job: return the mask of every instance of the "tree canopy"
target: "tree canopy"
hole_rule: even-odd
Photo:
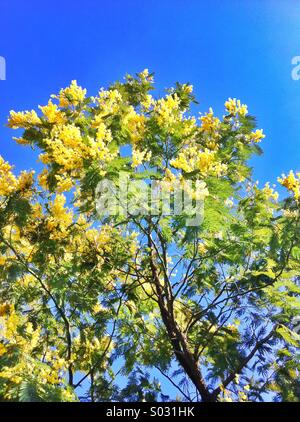
[[[11,112],[8,121],[9,128],[22,130],[14,139],[21,147],[28,146],[39,153],[39,174],[31,170],[15,174],[12,166],[0,156],[0,400],[5,401],[154,401],[165,400],[202,401],[300,401],[299,368],[299,299],[300,239],[299,222],[300,174],[292,172],[277,179],[288,193],[282,200],[272,185],[259,186],[253,179],[249,158],[261,153],[260,142],[265,136],[243,103],[231,98],[225,102],[224,116],[217,118],[212,109],[194,118],[197,103],[191,85],[178,83],[159,99],[150,93],[154,88],[153,74],[145,70],[135,76],[127,75],[124,82],[117,82],[92,97],[74,81],[36,111]],[[111,180],[118,187],[121,172],[130,182],[143,181],[148,185],[155,180],[167,193],[179,186],[192,201],[200,200],[205,204],[201,224],[190,225],[185,211],[174,213],[162,213],[163,198],[157,200],[158,213],[153,213],[134,188],[130,193],[132,202],[143,206],[143,212],[98,213],[96,188],[104,180]],[[177,390],[177,395],[168,393],[167,383]],[[201,191],[190,188],[200,179]]]

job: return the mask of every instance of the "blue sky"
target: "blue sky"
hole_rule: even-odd
[[[17,135],[12,130],[4,127],[9,110],[31,109],[46,103],[50,94],[69,84],[72,79],[77,79],[91,94],[96,94],[99,88],[123,76],[127,72],[136,72],[146,68],[155,71],[158,91],[178,81],[192,83],[200,103],[199,110],[204,111],[210,106],[221,115],[224,101],[230,96],[239,98],[248,105],[251,113],[257,116],[259,127],[263,128],[267,136],[263,143],[265,155],[255,160],[255,177],[263,181],[275,181],[277,176],[291,168],[299,169],[300,148],[300,81],[291,79],[292,57],[300,55],[300,0],[212,0],[208,2],[199,0],[150,0],[146,1],[130,0],[79,0],[50,1],[28,0],[1,0],[0,27],[0,55],[6,59],[6,81],[0,81],[0,154],[16,165],[17,170],[36,166],[36,155],[29,149],[15,145],[11,138]]]
[[[224,102],[229,97],[237,97],[248,105],[250,113],[255,115],[267,136],[262,144],[265,154],[254,160],[255,177],[263,182],[275,182],[278,175],[291,169],[300,169],[300,80],[294,81],[291,76],[293,56],[300,56],[300,0],[294,0],[128,0],[66,0],[62,1],[18,0],[1,0],[0,11],[0,55],[6,59],[6,81],[0,81],[0,154],[16,166],[17,171],[36,167],[37,153],[15,144],[11,139],[18,134],[4,126],[10,109],[20,110],[31,109],[47,103],[49,96],[75,79],[93,95],[103,86],[123,77],[127,73],[133,73],[148,68],[154,72],[159,94],[176,81],[193,83],[199,103],[199,111],[206,111],[210,105],[221,116]]]

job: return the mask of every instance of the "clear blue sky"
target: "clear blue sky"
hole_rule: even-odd
[[[77,79],[93,95],[101,87],[123,76],[127,72],[136,72],[146,68],[155,71],[159,91],[177,81],[193,83],[200,103],[200,110],[205,111],[210,105],[221,115],[224,100],[231,96],[237,97],[248,104],[251,113],[257,116],[259,125],[264,128],[266,135],[263,145],[265,152],[263,157],[255,160],[255,176],[263,181],[275,181],[278,174],[291,168],[300,169],[300,82],[291,79],[291,57],[300,55],[300,0],[146,0],[66,0],[62,1],[18,0],[1,0],[0,11],[0,56],[5,57],[7,65],[7,81],[0,81],[0,154],[16,165],[18,170],[36,166],[36,155],[29,149],[15,145],[11,139],[13,131],[4,127],[10,109],[20,110],[33,108],[46,103],[50,94],[67,85],[73,79]]]
[[[0,82],[0,153],[19,170],[36,166],[37,153],[17,145],[10,139],[17,134],[4,126],[10,109],[20,110],[31,109],[47,102],[50,94],[55,93],[75,78],[92,95],[97,93],[98,89],[129,73],[137,72],[147,68],[154,72],[159,93],[176,81],[193,83],[200,104],[198,110],[205,111],[211,105],[218,114],[222,115],[224,101],[229,97],[237,97],[247,104],[251,113],[257,116],[259,127],[263,128],[267,136],[263,142],[264,156],[254,160],[256,178],[264,182],[268,180],[275,182],[278,175],[291,169],[300,169],[300,81],[291,80],[292,57],[300,55],[300,0],[86,0],[0,0],[0,56],[5,57],[7,66],[7,80]]]

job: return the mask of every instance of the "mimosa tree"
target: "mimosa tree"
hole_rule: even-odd
[[[23,148],[27,145],[37,152],[44,169],[37,176],[34,171],[23,171],[17,176],[10,165],[0,156],[0,396],[2,401],[108,401],[112,400],[257,401],[274,397],[278,400],[298,401],[300,396],[299,373],[299,336],[296,329],[299,310],[300,231],[299,224],[300,174],[283,175],[278,181],[290,194],[282,200],[270,184],[261,187],[253,181],[248,159],[261,152],[259,144],[264,137],[263,131],[255,128],[255,119],[248,114],[247,106],[233,98],[225,102],[225,114],[221,119],[211,110],[194,118],[190,110],[191,104],[196,103],[191,85],[178,83],[161,98],[152,97],[153,77],[146,69],[135,77],[127,76],[124,83],[115,83],[92,98],[74,81],[37,111],[11,112],[7,125],[13,129],[23,129],[21,136],[13,139]],[[118,192],[115,199],[121,194],[120,174],[125,175],[129,185],[142,180],[148,187],[153,181],[171,196],[169,212],[162,212],[163,197],[156,197],[156,213],[137,189],[126,191],[129,200],[140,207],[140,213],[118,207],[119,213],[99,212],[97,205],[104,195],[97,188],[105,179],[113,182]],[[193,216],[183,208],[175,214],[175,189],[180,188],[191,201],[200,201],[204,210],[198,223],[188,224]],[[179,391],[177,397],[159,384],[162,377]],[[120,374],[128,378],[127,386],[121,387],[117,380]]]

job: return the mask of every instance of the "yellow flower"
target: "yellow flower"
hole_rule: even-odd
[[[153,76],[149,74],[149,70],[148,69],[144,69],[143,71],[138,74],[138,75],[141,79],[142,80],[146,81],[153,82]]]
[[[225,107],[229,114],[234,115],[238,114],[239,116],[244,117],[247,115],[248,111],[247,105],[243,104],[241,104],[241,101],[236,99],[237,98],[229,98],[225,103]]]
[[[28,287],[29,285],[33,285],[35,282],[36,281],[33,275],[29,274],[24,275],[22,278],[21,277],[19,284],[20,282],[20,285],[24,287]]]
[[[270,186],[267,182],[262,190],[265,194],[266,194],[267,198],[274,199],[272,200],[277,201],[279,196],[278,192],[277,192],[272,188]]]
[[[293,171],[291,170],[288,176],[287,176],[283,174],[282,178],[278,178],[279,183],[283,186],[285,187],[293,193],[296,200],[299,200],[300,196],[300,172],[295,175]]]
[[[30,145],[31,143],[32,142],[26,139],[21,137],[20,138],[14,137],[13,136],[13,140],[17,142],[18,144],[23,145]]]
[[[30,111],[20,112],[10,111],[10,116],[8,120],[8,125],[9,127],[14,129],[21,128],[29,128],[33,126],[39,125],[41,122],[38,116],[34,110]]]
[[[37,203],[36,204],[32,204],[31,206],[32,214],[31,214],[33,219],[34,218],[37,219],[42,217],[43,212],[43,208],[42,208],[41,204]]]
[[[202,173],[204,174],[208,174],[208,173],[212,167],[213,164],[215,159],[215,154],[207,149],[203,150],[205,151],[201,151],[198,155],[197,160],[197,166]]]
[[[64,89],[61,89],[58,96],[54,95],[51,97],[58,99],[59,101],[59,106],[61,107],[76,106],[83,102],[85,98],[87,90],[77,85],[77,81],[73,80],[70,85],[70,86]]]
[[[197,170],[204,175],[207,175],[211,171],[215,165],[215,152],[206,149],[200,151],[198,146],[192,143],[191,143],[178,154],[177,158],[176,158],[169,163],[175,168],[182,170],[187,173]],[[223,168],[220,164],[218,169],[217,167],[215,173],[219,173]]]
[[[73,213],[64,207],[66,201],[66,197],[62,194],[60,194],[55,197],[54,201],[50,205],[50,216],[47,220],[47,228],[51,233],[50,237],[54,239],[59,239],[64,237],[66,231],[71,224],[73,220]]]
[[[207,249],[204,243],[200,243],[198,246],[198,251],[200,255],[204,255],[207,251]]]
[[[183,84],[182,87],[183,91],[187,93],[192,93],[193,91],[193,85],[185,84]]]
[[[59,193],[62,193],[70,190],[73,186],[73,182],[71,178],[66,176],[64,177],[60,175],[55,175],[55,177],[57,181],[56,191]]]
[[[98,97],[96,97],[96,100],[99,105],[100,111],[98,114],[99,117],[115,114],[119,111],[122,100],[122,96],[118,90],[114,89],[112,90],[101,90]]]
[[[0,343],[0,357],[6,353],[7,349],[4,344]]]
[[[12,167],[9,163],[5,162],[3,158],[0,155],[0,196],[6,196],[12,193],[15,189],[17,185],[17,181],[16,177],[12,174]]]
[[[17,184],[17,188],[21,191],[25,191],[30,189],[34,182],[34,181],[33,177],[35,172],[33,171],[30,172],[24,171],[23,170],[18,178]]]
[[[128,112],[126,114],[123,118],[122,123],[124,128],[128,131],[129,135],[131,138],[133,143],[135,143],[142,139],[144,135],[145,131],[145,117],[142,115],[137,114],[133,107],[132,106],[128,108]]]
[[[239,401],[247,401],[248,397],[247,396],[244,392],[240,392],[238,393],[239,399]]]
[[[56,104],[53,104],[51,100],[49,100],[48,105],[44,106],[39,106],[40,109],[44,115],[50,123],[60,124],[64,124],[66,122],[66,118],[64,114],[59,110]]]
[[[177,94],[169,94],[165,98],[159,99],[156,103],[154,107],[154,111],[155,115],[158,125],[164,129],[168,129],[171,133],[173,130],[172,126],[176,123],[180,122],[182,117],[182,113],[180,110],[180,100]]]
[[[0,256],[0,266],[4,266],[6,262],[6,257],[4,256]]]
[[[256,143],[262,142],[260,141],[265,138],[265,134],[264,134],[262,129],[257,129],[256,131],[251,133],[250,136],[250,140],[255,142]]]
[[[137,167],[143,163],[149,161],[151,158],[152,153],[149,150],[147,153],[147,150],[143,151],[140,151],[134,148],[133,147],[132,154],[132,166],[133,168]]]
[[[147,111],[149,111],[150,110],[153,105],[154,107],[155,102],[153,98],[150,94],[147,94],[144,99],[141,103],[142,107]]]
[[[6,304],[0,304],[0,317],[4,316],[8,314],[9,314],[9,313],[11,309],[11,305],[4,303]]]
[[[102,305],[99,303],[95,304],[93,307],[93,311],[94,313],[98,313],[102,310],[104,309]]]
[[[212,108],[210,108],[208,113],[207,113],[203,116],[200,117],[201,125],[201,130],[205,132],[212,133],[217,131],[221,123],[219,119],[216,117],[214,117],[214,114]]]
[[[48,185],[48,177],[49,173],[47,169],[43,169],[43,170],[38,177],[38,181],[40,185],[43,189],[48,190],[49,186]]]

